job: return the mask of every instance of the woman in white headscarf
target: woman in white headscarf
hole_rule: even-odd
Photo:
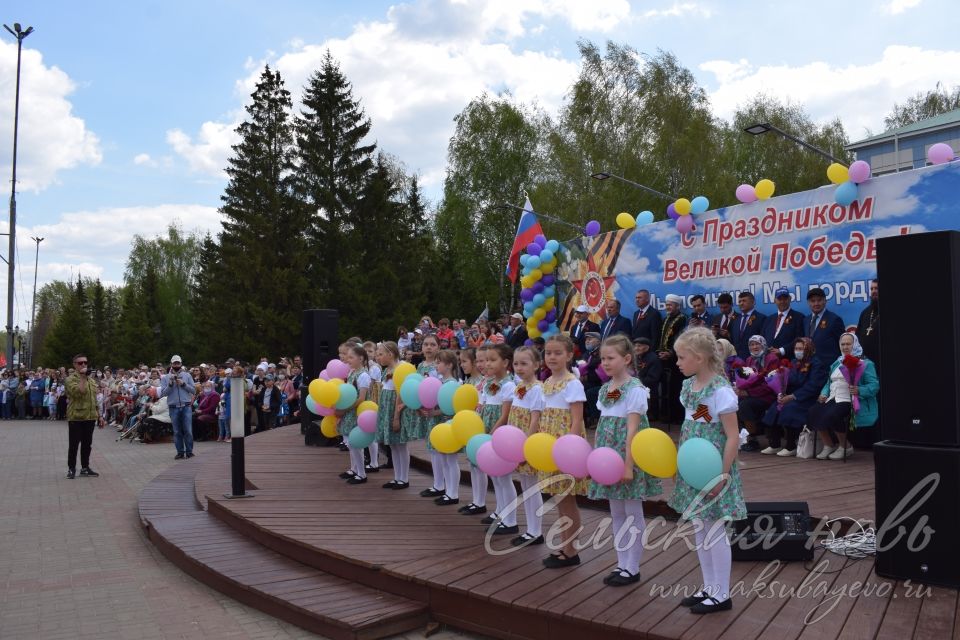
[[[848,432],[854,428],[872,427],[878,419],[877,395],[879,391],[879,383],[874,363],[864,357],[862,348],[855,334],[848,332],[840,336],[841,355],[831,366],[830,375],[819,396],[818,403],[808,411],[808,428],[819,432],[824,445],[823,450],[817,455],[818,459],[842,460],[853,455],[853,447],[847,442]]]

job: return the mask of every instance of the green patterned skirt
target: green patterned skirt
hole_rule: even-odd
[[[588,495],[592,499],[640,500],[662,494],[663,491],[660,480],[639,469],[633,461],[627,441],[627,419],[610,416],[600,417],[596,431],[596,447],[609,447],[618,452],[625,461],[633,466],[633,479],[629,481],[622,481],[612,485],[601,485],[591,480]],[[645,414],[641,419],[638,431],[650,427]]]

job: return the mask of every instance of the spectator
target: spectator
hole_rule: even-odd
[[[194,439],[202,441],[208,439],[217,428],[217,417],[216,413],[220,397],[216,391],[212,380],[208,380],[202,384],[202,389],[196,413],[193,419],[193,433]]]
[[[166,398],[177,453],[175,459],[193,458],[193,451],[192,422],[191,418],[193,398],[195,389],[194,381],[188,372],[182,370],[182,358],[178,355],[174,355],[170,362],[171,367],[168,373],[161,377],[159,397]]]
[[[687,327],[706,327],[708,328],[712,326],[712,320],[711,315],[707,312],[705,298],[702,294],[697,294],[691,297],[691,302],[692,310]]]
[[[791,308],[791,295],[787,287],[780,287],[775,292],[775,301],[777,308],[777,313],[767,317],[764,323],[762,333],[768,345],[768,349],[779,357],[790,357],[786,349],[791,348],[796,338],[803,336],[803,314]]]
[[[733,312],[733,297],[728,293],[723,293],[717,297],[717,302],[719,313],[713,318],[712,329],[715,336],[719,339],[723,339],[730,340],[731,336],[730,329],[735,315]]]
[[[661,384],[661,394],[667,405],[667,411],[660,417],[671,423],[682,421],[685,411],[680,402],[680,393],[684,376],[677,366],[676,354],[673,348],[676,340],[686,327],[686,317],[681,311],[682,298],[678,295],[668,294],[666,298],[666,303],[667,316],[663,323],[660,340],[657,350],[657,354],[661,361],[664,371],[664,379]]]
[[[511,328],[507,343],[512,349],[516,349],[524,345],[529,336],[524,322],[523,317],[520,313],[515,313],[510,316]]]
[[[632,326],[630,320],[620,314],[621,304],[617,299],[613,298],[607,300],[605,305],[606,317],[600,325],[601,340],[617,333],[623,333],[630,338],[632,331]]]
[[[879,334],[878,279],[872,279],[870,286],[870,304],[860,314],[856,332],[858,339],[862,346],[864,356],[874,364],[878,377],[880,372]]]
[[[42,374],[42,370],[38,370],[33,375],[29,385],[29,404],[31,412],[31,419],[42,419],[43,404],[46,387]]]
[[[749,356],[748,340],[751,336],[762,333],[766,317],[755,310],[755,296],[749,291],[742,291],[737,298],[741,313],[735,317],[730,332],[731,336],[729,339],[736,349],[737,355],[744,360]]]
[[[473,348],[477,348],[486,343],[487,336],[481,333],[480,324],[474,323],[470,328],[467,339],[468,347]]]
[[[455,337],[454,332],[449,328],[450,322],[448,318],[441,318],[438,324],[436,335],[441,349],[446,349],[457,348],[455,344]]]
[[[456,344],[453,348],[465,349],[468,347],[463,325],[458,320],[454,320],[452,324],[452,328],[455,338]]]
[[[659,419],[661,398],[659,389],[663,370],[663,365],[660,359],[652,349],[652,344],[649,338],[642,336],[633,339],[636,368],[636,373],[642,384],[650,390],[650,396],[647,417],[653,420]]]
[[[576,348],[576,354],[580,356],[586,353],[586,333],[591,332],[600,333],[600,326],[589,320],[590,311],[586,305],[579,305],[575,311],[575,323],[571,329],[570,336]]]
[[[637,292],[635,299],[637,310],[634,314],[632,321],[632,335],[634,339],[641,337],[647,338],[652,346],[658,345],[663,321],[660,311],[651,305],[649,290],[642,289]]]
[[[257,396],[258,427],[257,431],[264,431],[275,427],[277,418],[280,408],[280,391],[276,388],[274,377],[268,374],[264,379],[264,385],[260,390]]]
[[[588,332],[586,336],[586,350],[584,354],[584,363],[580,371],[580,380],[583,385],[586,397],[583,410],[585,422],[592,427],[599,418],[601,411],[596,407],[600,388],[604,385],[597,371],[601,364],[600,351],[600,334],[596,332]]]
[[[400,326],[397,331],[397,341],[398,347],[401,353],[405,353],[409,348],[412,342],[412,334],[407,331],[406,327]]]
[[[145,394],[148,399],[144,406],[145,416],[141,430],[141,438],[144,443],[150,443],[156,441],[172,432],[172,428],[169,403],[157,395],[156,388],[148,385],[145,389]]]
[[[769,446],[760,453],[767,454],[776,454],[781,457],[794,456],[796,452],[796,442],[800,429],[806,424],[808,410],[816,403],[820,390],[827,378],[827,370],[817,357],[813,340],[804,336],[794,342],[794,356],[790,363],[786,387],[778,394],[776,402],[770,406],[763,418],[763,422],[767,429]],[[786,444],[781,448],[781,439],[786,430]]]
[[[816,349],[818,359],[826,369],[840,354],[839,339],[845,330],[843,321],[838,315],[826,309],[826,296],[824,290],[820,288],[813,288],[808,292],[807,299],[811,314],[804,322],[804,336],[812,339]]]
[[[735,375],[734,388],[739,400],[738,416],[750,435],[741,450],[749,452],[758,451],[762,448],[756,438],[761,429],[761,419],[776,399],[776,393],[767,384],[766,375],[777,368],[781,358],[768,349],[766,339],[760,335],[754,335],[749,340],[748,345],[750,354],[742,367],[737,367]]]

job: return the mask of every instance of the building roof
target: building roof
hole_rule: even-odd
[[[959,108],[905,126],[896,128],[852,143],[845,147],[849,150],[859,148],[899,137],[907,136],[921,132],[960,124],[960,108]]]

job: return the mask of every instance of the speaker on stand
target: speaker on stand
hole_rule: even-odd
[[[879,336],[884,369],[880,378],[880,421],[883,441],[874,444],[875,474],[877,573],[882,576],[960,588],[960,547],[956,543],[956,524],[960,518],[960,322],[960,232],[945,231],[886,237],[877,239],[877,270],[887,303],[881,302],[885,325]]]
[[[337,310],[323,309],[312,309],[303,311],[302,339],[303,383],[301,390],[301,431],[305,439],[305,445],[328,446],[334,442],[320,433],[319,424],[321,417],[309,411],[306,404],[307,390],[310,381],[316,379],[326,367],[328,362],[336,357],[338,344],[338,330],[339,314]]]

